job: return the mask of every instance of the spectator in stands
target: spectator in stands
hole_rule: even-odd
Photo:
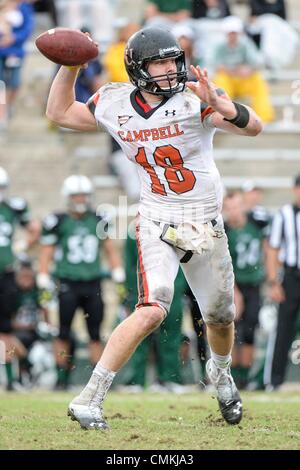
[[[145,11],[145,18],[148,24],[152,26],[156,25],[157,26],[167,24],[171,25],[175,23],[186,21],[191,15],[190,10],[191,5],[189,0],[175,0],[171,1],[167,0],[150,0],[147,5]]]
[[[21,69],[25,53],[24,48],[25,41],[32,35],[34,25],[32,5],[26,2],[16,1],[14,9],[15,15],[15,21],[17,17],[19,22],[11,24],[11,30],[0,36],[0,81],[4,81],[6,88],[6,102],[3,106],[0,102],[0,123],[1,121],[4,128],[7,117],[11,115],[13,105],[17,96],[21,81]],[[13,10],[11,10],[10,15],[12,16]],[[22,16],[22,20],[20,21],[21,16]]]
[[[12,333],[12,316],[14,312],[16,288],[15,280],[14,267],[13,239],[16,225],[19,224],[27,231],[27,240],[23,240],[23,250],[32,245],[36,242],[39,236],[39,224],[31,219],[27,204],[21,197],[9,197],[7,193],[9,185],[9,179],[6,171],[0,167],[0,270],[0,340],[4,341],[7,353],[6,362],[7,384],[8,390],[12,390],[14,382],[13,375],[12,363],[15,357],[24,357],[27,351]]]
[[[68,0],[64,5],[64,26],[80,29],[83,24],[89,27],[91,31],[93,39],[99,42],[103,51],[113,39],[114,32],[113,29],[113,9],[112,2],[108,0],[97,0],[93,1],[87,0]]]
[[[178,43],[183,51],[184,49],[185,55],[186,67],[188,71],[188,80],[194,80],[194,75],[190,71],[190,65],[198,65],[197,61],[194,54],[195,51],[194,46],[194,39],[195,39],[193,30],[187,25],[182,25],[180,24],[175,26],[172,30],[172,32],[176,38]]]
[[[196,19],[201,18],[207,18],[215,20],[217,19],[221,19],[225,17],[230,15],[230,9],[227,0],[192,0],[192,17]]]
[[[267,85],[259,70],[261,63],[259,53],[255,45],[250,39],[243,35],[243,23],[239,18],[230,16],[223,20],[223,30],[226,35],[226,39],[218,45],[215,52],[214,61],[216,70],[215,83],[226,91],[232,99],[240,97],[248,97],[251,101],[250,105],[266,124],[274,119],[274,111],[270,101],[269,93]]]
[[[41,306],[40,295],[36,285],[35,274],[31,263],[29,259],[21,260],[21,261],[16,273],[16,287],[14,316],[12,324],[15,335],[22,344],[26,350],[26,356],[19,361],[19,369],[20,381],[24,386],[24,375],[26,374],[27,382],[31,377],[31,365],[28,359],[28,355],[33,345],[39,338],[37,331],[38,323],[42,320],[47,321],[47,311]]]
[[[27,0],[32,3],[33,3],[33,5],[35,12],[40,13],[48,13],[52,21],[53,26],[57,27],[58,23],[58,16],[57,11],[56,4],[55,0]]]
[[[104,311],[100,281],[100,248],[106,254],[112,273],[112,279],[116,282],[123,282],[125,277],[119,256],[114,242],[107,237],[107,221],[95,212],[91,205],[93,189],[91,181],[84,175],[72,175],[64,181],[62,190],[67,206],[66,211],[52,214],[44,219],[41,241],[42,246],[39,263],[39,273],[37,277],[37,284],[40,289],[50,289],[52,282],[50,273],[52,260],[55,262],[54,277],[58,284],[59,312],[59,335],[54,345],[57,369],[57,389],[67,389],[69,380],[70,362],[71,326],[77,308],[83,308],[89,336],[89,345],[91,362],[94,366],[100,358],[103,348],[99,333]]]
[[[296,333],[296,327],[298,314],[300,307],[300,191],[300,175],[296,176],[293,190],[294,198],[293,202],[285,205],[278,211],[273,220],[269,243],[270,246],[268,254],[267,265],[267,280],[270,291],[271,300],[279,304],[278,320],[275,335],[270,338],[264,377],[265,383],[269,389],[275,389],[284,383],[288,361],[288,356],[291,345]]]
[[[11,35],[14,27],[17,28],[22,25],[24,20],[23,15],[18,8],[18,2],[14,0],[2,0],[0,3],[0,38],[7,35]]]
[[[256,327],[258,323],[258,316],[261,304],[261,287],[265,277],[264,266],[264,254],[267,248],[267,241],[269,220],[265,221],[257,218],[255,212],[247,213],[243,205],[242,193],[236,192],[227,194],[224,201],[225,228],[228,239],[229,248],[233,263],[235,278],[235,286],[236,322],[237,340],[233,355],[232,372],[234,377],[240,388],[245,388],[247,384],[249,371],[252,365],[254,356],[254,336]]]
[[[128,82],[128,75],[125,68],[124,61],[124,56],[125,46],[130,36],[139,30],[140,26],[135,23],[128,23],[119,29],[116,41],[108,48],[103,61],[105,68],[105,72],[107,76],[107,81],[118,82]],[[110,136],[111,144],[111,153],[110,164],[114,173],[118,176],[121,185],[132,202],[136,202],[139,198],[140,192],[140,182],[136,167],[133,163],[128,160],[120,148],[119,144]]]
[[[105,83],[103,79],[103,67],[99,59],[97,58],[92,60],[88,63],[86,68],[82,68],[79,73],[76,81],[75,90],[76,100],[84,103]],[[82,32],[90,33],[89,29],[83,26],[81,29]]]
[[[124,53],[126,44],[129,38],[136,32],[141,28],[138,24],[129,22],[123,26],[118,30],[116,41],[108,48],[104,57],[104,64],[106,72],[108,76],[108,81],[117,82],[128,82],[128,75],[127,75],[124,63]]]
[[[265,14],[273,14],[277,15],[283,19],[286,20],[286,9],[285,0],[250,0],[250,5],[251,13],[250,13],[252,17],[259,16]]]

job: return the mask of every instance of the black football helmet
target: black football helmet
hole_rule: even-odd
[[[169,97],[184,90],[187,79],[187,74],[184,51],[181,49],[172,33],[157,27],[147,27],[137,32],[129,39],[125,49],[125,66],[131,82],[138,88],[152,94]],[[178,72],[165,75],[151,76],[147,70],[150,61],[161,60],[168,58],[175,58]],[[159,84],[162,81],[168,81],[169,87],[161,88]],[[176,84],[172,86],[171,82],[176,78]]]

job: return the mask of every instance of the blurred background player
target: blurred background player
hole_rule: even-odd
[[[188,0],[174,0],[171,2],[167,0],[149,0],[144,12],[147,26],[157,26],[161,27],[169,26],[171,29],[174,24],[185,21],[189,18],[191,14],[190,9],[190,5]]]
[[[16,273],[16,290],[14,300],[14,313],[12,325],[14,334],[26,349],[26,356],[20,359],[19,364],[19,379],[21,384],[27,386],[31,384],[31,364],[28,358],[30,351],[34,344],[39,339],[38,328],[39,321],[48,321],[47,310],[41,305],[41,293],[38,289],[36,284],[35,273],[31,262],[29,258],[20,260]]]
[[[268,235],[269,221],[262,220],[255,217],[255,212],[248,213],[244,206],[241,192],[234,192],[226,195],[224,202],[225,228],[228,239],[229,249],[232,259],[235,277],[235,301],[237,312],[235,322],[237,339],[233,354],[232,373],[240,388],[245,388],[248,382],[249,371],[253,363],[254,355],[254,348],[255,330],[258,323],[258,317],[261,304],[261,289],[265,276],[264,264],[267,251],[267,239]]]
[[[28,238],[21,240],[22,252],[31,247],[38,239],[39,235],[39,225],[36,221],[32,220],[26,201],[19,197],[8,197],[9,178],[7,173],[4,169],[0,167],[0,340],[5,342],[7,354],[6,362],[7,384],[8,390],[12,390],[14,381],[12,363],[15,357],[24,357],[26,354],[26,350],[13,334],[12,329],[12,317],[15,310],[15,300],[16,290],[14,266],[15,257],[13,251],[13,241],[17,224],[25,229]]]
[[[66,212],[49,214],[44,220],[41,242],[42,246],[39,261],[39,273],[37,277],[38,288],[47,289],[51,288],[51,267],[53,260],[55,264],[53,274],[58,286],[59,312],[59,335],[54,344],[58,378],[57,383],[57,389],[66,388],[68,384],[70,368],[70,343],[71,326],[77,308],[81,308],[84,312],[89,338],[90,359],[93,366],[97,363],[101,355],[103,347],[100,337],[100,329],[103,318],[103,304],[100,281],[100,250],[104,252],[107,257],[113,280],[117,282],[124,282],[124,274],[119,255],[114,242],[107,237],[107,221],[97,214],[92,206],[93,187],[91,182],[85,175],[71,175],[63,182],[62,193],[66,202]]]

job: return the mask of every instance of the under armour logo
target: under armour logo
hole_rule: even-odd
[[[170,111],[166,110],[165,112],[165,116],[168,116],[170,114],[174,116],[176,115],[176,110]]]

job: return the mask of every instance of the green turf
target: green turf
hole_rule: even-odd
[[[34,393],[26,395],[0,394],[0,449],[104,449],[108,450],[135,449],[188,449],[300,449],[300,396],[292,393],[278,393],[266,394],[260,393],[244,394],[244,418],[239,426],[230,426],[223,422],[217,409],[217,402],[210,394],[204,393],[183,395],[155,394],[146,393],[134,395],[111,392],[106,403],[105,411],[111,427],[110,432],[85,431],[66,417],[66,407],[72,395],[60,393]]]

